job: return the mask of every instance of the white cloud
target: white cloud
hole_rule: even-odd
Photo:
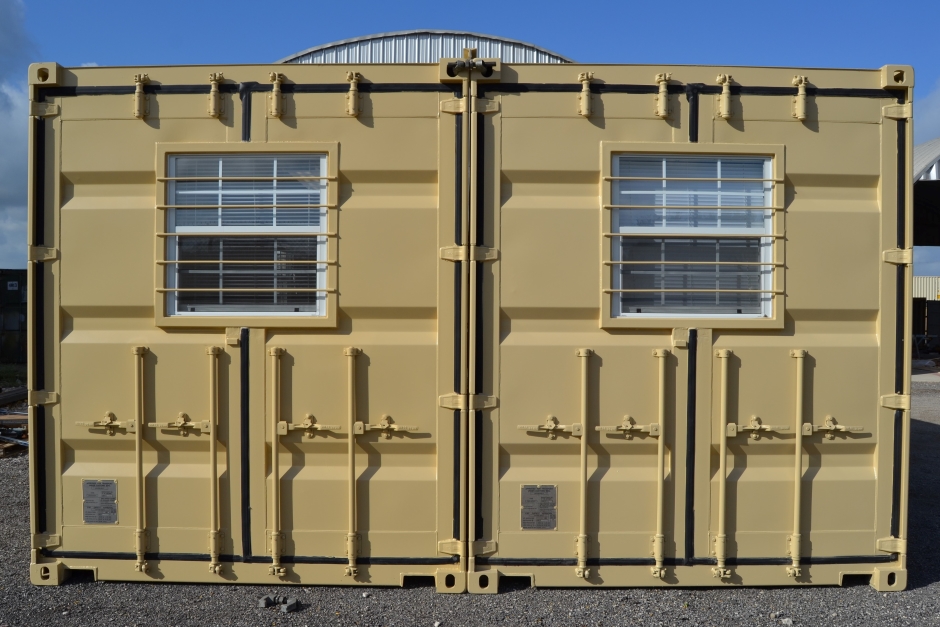
[[[98,67],[98,64],[94,62],[89,62],[87,63],[83,63],[82,62],[81,67]]]
[[[914,100],[914,123],[915,145],[940,137],[940,82],[938,82],[930,92],[923,98]]]
[[[0,152],[0,268],[23,268],[26,264],[26,249],[27,187],[28,97],[25,90],[16,88],[9,83],[0,84],[0,93],[8,106],[0,106],[0,146],[4,147]]]
[[[27,179],[28,101],[25,79],[29,59],[35,56],[35,47],[25,30],[23,3],[19,0],[0,0],[0,268],[22,268],[26,266]]]

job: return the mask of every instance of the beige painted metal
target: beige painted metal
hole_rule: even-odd
[[[794,586],[839,584],[847,574],[868,574],[879,591],[906,586],[911,264],[911,69],[832,70],[785,68],[508,64],[467,52],[438,64],[68,68],[49,63],[31,65],[30,314],[45,321],[30,339],[32,582],[58,585],[72,570],[89,569],[101,580],[399,586],[408,576],[433,576],[440,592],[495,593],[501,576],[523,576],[543,586]],[[324,298],[323,315],[170,315],[167,303],[191,290],[166,279],[182,263],[167,253],[173,238],[218,236],[213,231],[173,233],[170,187],[183,179],[167,167],[173,155],[310,154],[325,155],[326,173],[275,178],[291,185],[323,185],[323,256],[297,264],[323,269],[324,282],[306,288],[212,287],[213,293],[310,292]],[[760,156],[768,159],[770,256],[749,262],[622,260],[611,253],[622,237],[662,238],[662,234],[618,232],[619,200],[613,158],[619,154]],[[661,290],[716,295],[755,291],[770,300],[769,314],[756,316],[614,316],[612,302],[637,290],[611,279],[627,263],[643,267],[761,267],[770,278],[758,291],[730,284]],[[114,503],[86,504],[85,482],[117,491]],[[216,176],[209,182],[248,184],[251,177]],[[290,230],[268,236],[310,237]]]

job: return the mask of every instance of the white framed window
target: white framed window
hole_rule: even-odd
[[[610,204],[611,212],[611,318],[768,318],[772,316],[774,255],[773,214],[774,178],[772,157],[740,155],[612,153]]]
[[[327,204],[327,154],[312,153],[265,154],[261,153],[169,155],[167,164],[166,217],[167,236],[165,274],[166,316],[326,316],[328,263]]]

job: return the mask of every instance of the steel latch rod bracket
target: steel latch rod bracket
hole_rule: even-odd
[[[269,116],[272,118],[281,118],[283,109],[281,85],[285,76],[279,73],[273,72],[269,74],[269,79],[272,84],[272,91],[269,97]]]
[[[759,440],[761,436],[761,432],[773,432],[778,433],[791,430],[789,425],[769,425],[763,424],[761,418],[757,416],[752,416],[747,424],[726,423],[726,437],[734,437],[741,433],[750,431],[750,438],[754,440]]]
[[[223,73],[209,73],[210,91],[208,98],[208,113],[211,118],[219,118],[223,112],[223,107],[219,89],[219,83],[225,79]]]
[[[181,435],[188,435],[188,430],[193,430],[197,429],[203,433],[211,433],[210,420],[196,422],[191,420],[188,414],[184,412],[180,412],[176,420],[172,422],[165,422],[159,423],[155,422],[146,424],[147,427],[162,429],[177,429]]]
[[[533,432],[547,432],[548,438],[552,440],[556,439],[558,433],[568,433],[575,437],[581,437],[583,434],[583,428],[581,423],[574,423],[569,425],[559,424],[558,420],[554,415],[549,415],[542,424],[533,424],[517,425],[518,430]]]
[[[345,96],[346,102],[346,114],[351,117],[358,117],[360,112],[359,101],[359,92],[358,85],[361,78],[361,74],[357,72],[347,72],[346,79],[349,83],[349,90]]]
[[[414,432],[418,431],[418,427],[414,425],[406,425],[394,423],[392,417],[386,414],[381,417],[379,424],[367,424],[360,421],[354,422],[353,435],[360,435],[372,430],[380,431],[383,438],[390,439],[393,432]]]
[[[578,114],[584,117],[591,117],[592,113],[592,97],[590,87],[591,82],[594,78],[594,72],[583,72],[578,75],[578,79],[581,83],[582,89],[579,95],[579,103]]]
[[[811,435],[815,432],[824,432],[824,438],[828,440],[834,440],[837,434],[847,434],[850,432],[863,432],[865,427],[859,426],[850,426],[838,424],[835,418],[827,414],[822,425],[814,425],[810,423],[802,423],[802,435]]]
[[[134,117],[138,119],[144,119],[149,113],[149,108],[147,98],[144,89],[144,85],[149,82],[149,78],[148,74],[136,74],[134,77],[135,86],[134,99]]]
[[[278,435],[287,435],[289,431],[298,430],[304,431],[304,437],[309,438],[313,438],[318,431],[327,432],[341,431],[341,425],[329,424],[321,424],[316,422],[316,418],[311,414],[308,413],[300,424],[289,423],[281,420],[278,424]]]
[[[596,426],[595,430],[599,432],[606,432],[612,435],[616,435],[622,432],[625,439],[629,440],[634,438],[633,432],[648,434],[653,437],[658,437],[660,434],[660,423],[653,423],[646,425],[642,425],[636,424],[634,419],[628,415],[624,415],[621,425],[611,426]]]
[[[730,119],[732,114],[731,109],[731,94],[730,87],[733,80],[733,76],[726,74],[720,74],[715,81],[723,88],[719,97],[719,109],[718,116],[725,120]]]
[[[797,87],[798,91],[793,100],[793,110],[792,117],[801,122],[805,121],[807,116],[806,109],[808,77],[797,75],[792,80],[792,84]]]
[[[136,423],[134,420],[122,421],[117,421],[114,413],[107,411],[104,415],[104,420],[98,421],[81,421],[74,423],[78,426],[83,426],[91,428],[103,428],[108,436],[114,436],[114,429],[125,429],[129,433],[136,433]]]
[[[658,85],[658,93],[656,99],[655,115],[662,119],[667,119],[669,115],[668,84],[672,77],[671,73],[661,73],[656,75],[655,81]]]

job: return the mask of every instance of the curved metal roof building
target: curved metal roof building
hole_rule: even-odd
[[[940,180],[940,137],[914,147],[914,180]]]
[[[412,30],[377,34],[338,41],[313,47],[280,60],[280,63],[332,64],[339,63],[436,63],[442,58],[462,57],[463,48],[476,48],[480,57],[489,58],[498,58],[507,63],[572,63],[571,59],[534,45],[506,38],[467,32],[440,30]]]

